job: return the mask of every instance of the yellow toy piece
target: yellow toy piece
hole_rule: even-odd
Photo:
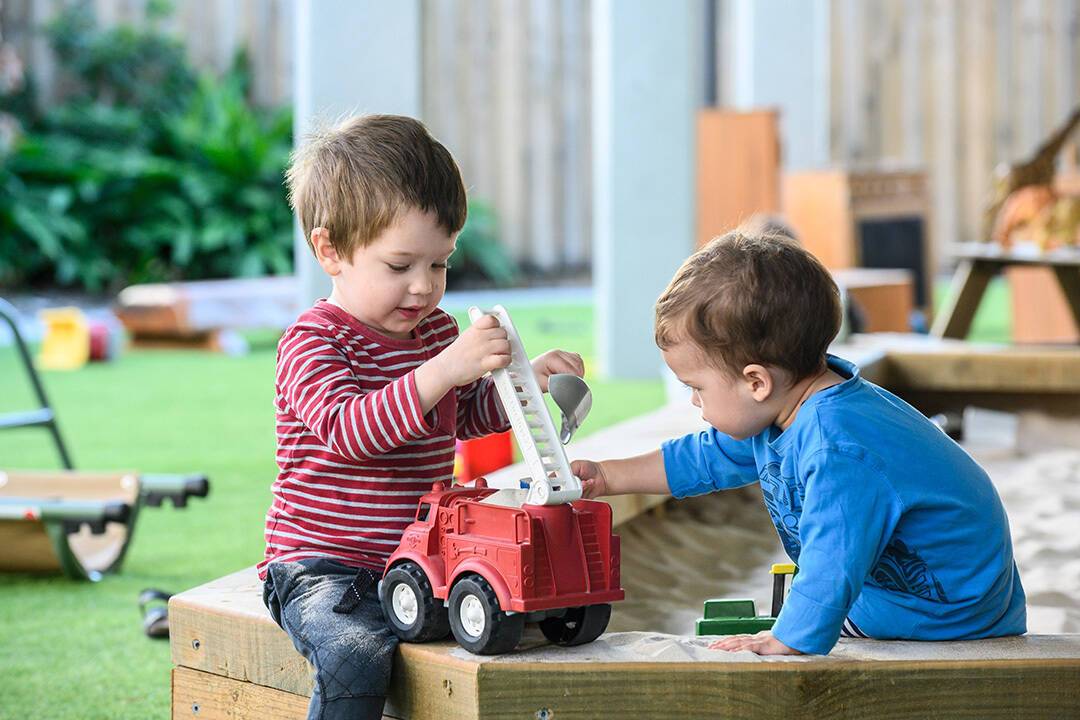
[[[794,574],[796,570],[796,565],[793,563],[776,563],[771,566],[770,573],[774,575],[787,575]]]
[[[83,313],[76,306],[42,310],[39,315],[45,325],[45,333],[38,361],[39,368],[47,370],[73,370],[81,368],[88,362],[90,354],[90,332],[89,325]]]

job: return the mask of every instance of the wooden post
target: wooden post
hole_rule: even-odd
[[[961,261],[954,276],[950,290],[950,295],[934,323],[930,333],[937,337],[962,339],[966,337],[970,329],[972,321],[990,280],[996,273],[997,269],[993,265],[979,260],[966,259]]]

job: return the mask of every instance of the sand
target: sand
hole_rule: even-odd
[[[692,636],[705,599],[713,597],[749,597],[755,599],[759,613],[768,611],[772,585],[770,563],[787,561],[763,505],[759,488],[753,487],[668,503],[661,511],[641,516],[620,527],[623,560],[622,577],[627,599],[615,605],[608,632],[642,631],[609,651],[625,653],[627,643],[636,644],[632,653],[684,659],[700,651],[701,643],[656,635]],[[971,411],[966,414],[966,448],[987,469],[1003,501],[1010,520],[1015,556],[1028,597],[1029,634],[1080,633],[1080,421],[1063,422],[1037,416],[1016,417],[999,413]]]

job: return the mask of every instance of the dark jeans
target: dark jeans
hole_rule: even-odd
[[[357,607],[348,615],[331,611],[358,573],[355,569],[331,560],[313,559],[296,562],[272,563],[268,566],[264,590],[264,601],[274,619],[288,634],[297,650],[315,667],[315,685],[308,711],[309,720],[380,718],[388,689],[392,662],[398,639],[388,628],[378,598],[375,583],[368,588]]]

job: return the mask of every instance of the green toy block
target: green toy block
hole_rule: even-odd
[[[752,618],[757,616],[755,603],[753,599],[710,599],[705,601],[703,619],[732,618]]]
[[[772,628],[776,618],[766,616],[758,617],[753,599],[712,599],[705,602],[704,617],[696,621],[696,635],[718,635],[751,634]]]

